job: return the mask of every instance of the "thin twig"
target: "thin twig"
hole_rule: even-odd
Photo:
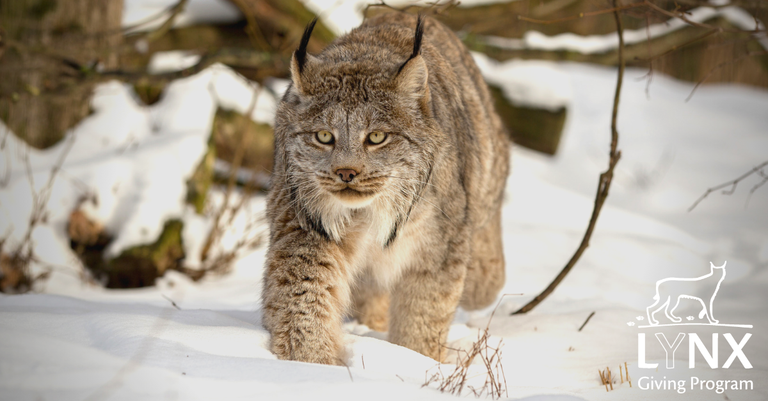
[[[600,175],[592,213],[589,223],[583,238],[577,250],[565,266],[548,287],[527,304],[512,314],[527,313],[549,296],[574,266],[588,246],[600,212],[608,195],[613,176],[613,171],[621,156],[621,152],[617,148],[619,137],[617,127],[617,121],[618,109],[625,67],[623,29],[620,15],[618,10],[613,10],[616,23],[619,42],[618,48],[619,68],[612,112],[611,127],[611,139],[608,169]],[[617,0],[613,0],[614,7],[618,8]]]
[[[615,13],[619,11],[646,6],[642,3],[635,3],[622,6],[605,9],[589,12],[583,12],[572,16],[548,20],[544,20],[531,18],[521,15],[517,15],[517,19],[523,21],[537,24],[546,25],[563,22],[589,17],[610,13]]]
[[[145,40],[150,43],[156,41],[167,33],[173,26],[178,15],[183,12],[186,7],[188,0],[180,0],[173,6],[169,10],[170,14],[163,24],[155,30],[150,32],[145,35]]]
[[[702,28],[714,29],[727,32],[742,33],[753,33],[751,34],[765,32],[765,29],[760,29],[756,27],[755,29],[751,30],[733,29],[721,27],[693,21],[686,17],[686,13],[678,10],[669,11],[660,7],[648,0],[645,0],[641,3],[636,3],[639,4],[645,5],[660,13],[673,18],[677,18],[685,22],[690,25]]]
[[[461,396],[465,388],[470,390],[477,398],[484,393],[490,395],[492,399],[499,399],[506,394],[508,398],[507,383],[502,362],[502,344],[501,340],[495,348],[488,344],[490,337],[490,324],[504,297],[512,295],[522,295],[520,294],[504,294],[498,301],[486,325],[485,329],[480,332],[478,340],[473,343],[469,350],[458,349],[441,344],[443,348],[456,352],[457,356],[456,368],[446,377],[440,369],[440,363],[436,367],[438,371],[429,376],[431,369],[425,372],[425,382],[422,387],[437,383],[439,391]],[[472,361],[478,358],[485,368],[485,373],[469,376]],[[476,388],[467,384],[468,380],[485,374],[485,381],[482,387]]]
[[[159,19],[168,13],[173,13],[176,8],[178,7],[178,3],[168,7],[161,11],[155,14],[128,26],[122,27],[118,30],[115,30],[115,32],[122,32],[129,33],[143,26],[153,22]],[[114,33],[110,31],[106,31],[98,33],[103,34]]]
[[[163,298],[164,298],[170,302],[172,306],[178,310],[181,310],[181,308],[170,298],[164,294],[161,294]]]
[[[205,242],[200,255],[201,261],[206,262],[211,248],[218,238],[222,229],[221,224],[221,219],[225,212],[229,207],[229,200],[234,189],[235,188],[237,173],[242,163],[247,146],[251,136],[247,134],[247,129],[248,125],[251,121],[251,117],[256,106],[260,90],[255,89],[248,109],[242,120],[242,125],[240,131],[240,143],[233,158],[232,169],[222,204],[214,217],[214,224]]]
[[[764,176],[757,172],[761,171],[764,167],[768,166],[768,161],[765,161],[742,175],[735,179],[708,189],[707,188],[706,192],[697,199],[688,210],[689,213],[691,211],[711,193],[716,191],[727,187],[731,187],[730,189],[723,191],[723,194],[732,194],[735,190],[739,182],[740,182],[751,175],[757,173],[762,176]],[[764,184],[760,183],[754,189],[753,187],[752,193],[757,188],[758,188]]]
[[[29,290],[32,284],[49,276],[51,269],[34,277],[31,276],[30,267],[34,262],[40,265],[46,264],[36,255],[35,244],[32,233],[40,223],[45,223],[48,216],[47,206],[57,174],[61,169],[75,141],[75,136],[71,135],[66,141],[58,158],[51,168],[48,180],[40,190],[35,189],[34,176],[30,159],[29,146],[26,146],[23,160],[32,198],[32,207],[27,225],[26,231],[18,245],[7,254],[11,268],[17,271],[21,277],[19,281],[25,285],[21,291]],[[20,288],[18,284],[11,284],[11,292]],[[12,234],[8,232],[7,236],[2,239],[2,244]]]
[[[723,67],[737,62],[744,58],[748,57],[764,55],[768,55],[768,51],[752,51],[735,58],[731,60],[725,61],[717,65],[710,70],[702,79],[698,81],[685,101],[688,102],[692,97],[699,86],[718,70]]]
[[[581,332],[582,330],[590,320],[595,314],[596,312],[594,311],[590,313],[590,314],[583,323],[578,330],[578,332]]]
[[[754,186],[753,187],[750,191],[747,197],[747,199],[745,203],[745,209],[746,209],[752,196],[756,190],[763,186],[764,184],[768,183],[768,174],[766,174],[761,170],[757,172],[758,175],[764,179],[759,183]]]
[[[713,29],[708,31],[704,34],[683,43],[679,45],[673,45],[670,49],[663,52],[659,54],[651,56],[645,59],[636,57],[634,60],[637,61],[643,61],[652,62],[658,59],[692,44],[704,39],[714,34],[719,34],[723,32]],[[650,37],[648,42],[650,45]]]

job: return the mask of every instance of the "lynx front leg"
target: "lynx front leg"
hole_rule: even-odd
[[[279,358],[307,362],[339,365],[343,364],[343,350],[341,324],[349,299],[349,279],[338,255],[340,251],[335,244],[302,231],[295,231],[273,243],[268,256],[264,280],[263,295],[264,325],[271,334],[271,349]]]
[[[436,360],[442,362],[446,354],[446,342],[448,331],[461,296],[466,270],[467,256],[470,250],[467,242],[460,244],[449,244],[450,253],[447,258],[440,258],[435,254],[437,260],[443,259],[442,264],[438,262],[430,266],[428,262],[423,268],[411,269],[405,273],[393,290],[390,303],[390,320],[389,341],[412,349]]]
[[[382,332],[386,332],[388,328],[389,292],[376,283],[368,271],[357,282],[352,292],[352,315],[357,319],[359,323],[364,324],[373,330]]]

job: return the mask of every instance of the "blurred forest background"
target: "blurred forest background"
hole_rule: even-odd
[[[65,135],[93,112],[90,101],[96,86],[114,79],[132,86],[137,98],[146,106],[161,101],[166,87],[176,79],[192,76],[219,62],[244,77],[269,89],[277,79],[288,79],[288,63],[306,25],[317,16],[311,4],[296,0],[199,0],[159,1],[165,5],[158,13],[127,26],[124,13],[133,0],[0,0],[0,120],[7,126],[0,144],[5,151],[8,135],[14,135],[33,148],[43,150],[60,144]],[[625,38],[624,57],[628,65],[647,69],[649,86],[655,73],[699,84],[734,83],[768,89],[768,60],[764,24],[768,19],[768,3],[763,0],[708,1],[704,0],[522,0],[487,4],[423,3],[410,6],[402,2],[386,3],[372,1],[362,12],[368,17],[383,12],[429,13],[455,30],[469,48],[500,62],[512,59],[570,61],[616,66],[619,60],[614,11],[620,14]],[[236,192],[241,200],[267,188],[272,161],[272,133],[270,124],[253,121],[240,112],[221,108],[213,119],[207,151],[187,183],[187,203],[212,220],[201,251],[202,268],[189,268],[182,241],[182,222],[176,219],[165,221],[160,236],[111,256],[104,253],[115,234],[77,208],[70,210],[66,228],[71,247],[86,268],[89,279],[113,289],[152,285],[166,270],[178,270],[195,279],[227,271],[239,247],[255,247],[263,242],[263,235],[249,237],[215,257],[207,255],[243,202],[229,202]],[[516,143],[547,155],[555,155],[568,110],[564,107],[539,107],[512,101],[489,79],[498,107]],[[37,260],[30,232],[46,220],[45,190],[37,193],[26,236],[12,243],[0,238],[0,291],[25,292],[46,274],[29,268]],[[319,52],[339,34],[324,24],[323,15],[345,2],[338,1],[321,12],[309,46],[310,52]],[[223,6],[235,16],[221,20],[184,17],[192,2]],[[226,200],[215,208],[207,207],[211,190],[217,190]],[[733,5],[750,18],[733,18]],[[11,164],[11,157],[4,151],[2,165]],[[174,55],[172,65],[162,65],[168,54]]]

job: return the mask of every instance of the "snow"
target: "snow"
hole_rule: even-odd
[[[158,74],[179,71],[193,66],[198,63],[201,57],[199,55],[189,51],[177,50],[172,51],[157,52],[153,54],[148,64],[147,71],[151,74]]]
[[[558,155],[552,158],[515,146],[503,213],[507,280],[500,306],[490,324],[491,344],[503,343],[503,366],[510,399],[542,400],[763,400],[768,398],[768,343],[764,305],[768,304],[768,186],[757,190],[746,203],[751,188],[761,181],[756,175],[742,182],[730,197],[715,191],[690,213],[686,209],[709,187],[731,180],[767,159],[768,91],[733,85],[705,85],[686,103],[693,85],[656,75],[647,96],[641,70],[628,68],[618,119],[622,154],[610,194],[589,247],[572,272],[547,300],[527,315],[508,316],[544,288],[576,249],[590,214],[598,174],[606,168],[616,69],[568,63],[481,64],[487,77],[498,80],[512,98],[544,105],[550,95],[570,110]],[[0,400],[258,399],[379,399],[448,400],[454,397],[421,386],[437,368],[448,374],[454,365],[437,366],[435,361],[386,341],[386,335],[349,321],[344,325],[348,368],[279,361],[268,349],[269,336],[261,324],[260,293],[265,247],[239,252],[232,272],[195,281],[171,270],[154,287],[131,290],[108,290],[82,280],[64,231],[67,218],[85,194],[93,193],[99,202],[86,201],[79,207],[117,234],[109,254],[156,237],[166,218],[184,219],[183,235],[189,266],[200,267],[199,253],[211,222],[184,206],[184,183],[202,157],[217,106],[248,113],[255,93],[259,94],[250,117],[261,122],[273,121],[275,96],[219,65],[171,84],[156,105],[142,106],[128,86],[114,82],[99,86],[93,100],[94,113],[74,129],[65,141],[47,151],[31,151],[1,129],[7,141],[2,154],[0,177],[8,177],[8,184],[0,188],[0,232],[11,232],[10,246],[21,239],[33,201],[22,156],[28,153],[34,188],[44,188],[52,167],[71,139],[73,143],[51,192],[49,219],[32,233],[37,252],[45,262],[57,266],[49,278],[28,295],[0,295]],[[632,326],[651,304],[656,281],[668,277],[696,277],[708,272],[710,260],[718,265],[727,260],[728,274],[718,294],[716,313],[724,323],[755,325],[753,330],[730,330],[739,341],[746,332],[753,334],[744,351],[755,368],[746,370],[737,362],[729,369],[709,369],[700,357],[695,369],[687,369],[687,347],[681,346],[676,359],[680,369],[664,370],[664,353],[650,333]],[[755,390],[717,392],[702,390],[640,390],[637,382],[643,377],[684,379],[693,375],[702,379],[753,380]],[[459,311],[449,334],[450,346],[467,349],[489,322],[492,307],[482,311]],[[264,196],[251,199],[215,252],[224,252],[250,228],[264,210]],[[609,393],[600,384],[596,370],[628,363],[634,386],[616,383]],[[658,371],[638,368],[637,333],[647,333],[647,363],[661,363]],[[475,360],[470,385],[483,384],[483,369]],[[521,80],[502,71],[529,73],[530,86],[517,88]],[[713,328],[703,328],[698,335],[708,343]],[[212,205],[223,203],[222,193],[212,192]],[[578,329],[593,310],[596,314],[580,333]],[[721,340],[721,362],[728,354],[728,345]],[[686,305],[681,316],[699,311]],[[270,84],[277,93],[285,82]],[[672,340],[677,331],[662,331]]]
[[[185,8],[176,18],[174,22],[174,27],[180,27],[205,23],[224,23],[235,22],[242,19],[242,15],[232,3],[226,0],[189,0]],[[141,31],[155,29],[162,25],[169,15],[167,10],[177,4],[179,0],[125,0],[124,5],[122,25],[124,28],[137,26],[132,31]]]
[[[525,107],[545,109],[555,112],[567,106],[572,99],[571,87],[568,76],[552,63],[535,60],[511,60],[503,63],[499,63],[481,53],[472,52],[472,56],[480,68],[486,81],[490,84],[501,88],[506,98],[516,105]]]
[[[571,33],[566,33],[550,36],[534,30],[529,30],[524,34],[523,39],[488,36],[480,37],[485,43],[496,47],[513,50],[527,49],[553,51],[570,51],[585,54],[605,53],[618,47],[618,38],[615,33],[584,36]],[[738,7],[732,6],[722,8],[698,7],[687,12],[686,18],[692,22],[703,23],[716,17],[722,17],[741,29],[747,31],[764,29],[763,24],[755,20],[749,13]],[[664,22],[650,25],[646,28],[631,30],[624,30],[623,34],[626,45],[636,44],[651,39],[663,36],[690,25],[681,19],[674,18]],[[768,50],[768,39],[763,35],[757,40]]]

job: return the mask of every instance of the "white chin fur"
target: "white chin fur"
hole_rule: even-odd
[[[334,196],[336,200],[341,206],[352,209],[358,209],[366,207],[370,205],[374,201],[376,197],[372,196],[364,198],[357,198],[353,199],[347,198],[342,198]]]

